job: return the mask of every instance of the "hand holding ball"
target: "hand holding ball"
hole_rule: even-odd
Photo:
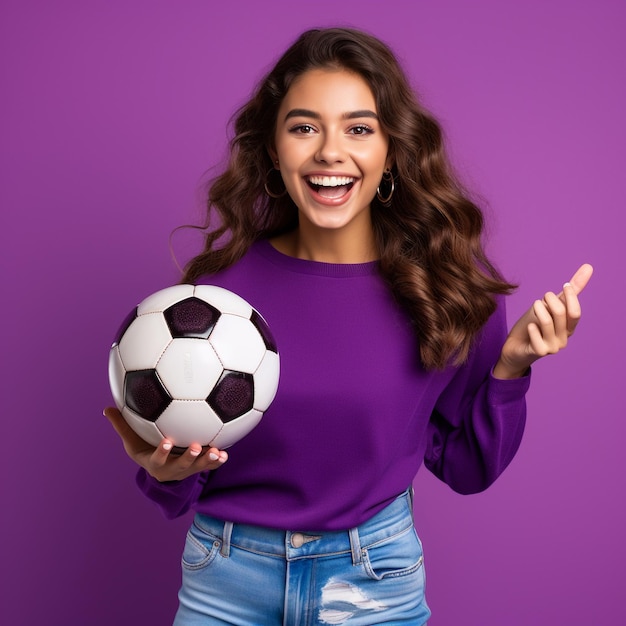
[[[143,300],[124,322],[110,351],[109,360],[109,380],[115,403],[130,426],[145,441],[156,447],[165,436],[181,451],[193,443],[224,449],[236,443],[258,424],[276,394],[279,377],[279,357],[277,347],[267,324],[258,312],[241,297],[223,288],[206,285],[178,285],[157,292]]]

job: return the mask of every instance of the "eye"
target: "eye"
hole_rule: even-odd
[[[369,126],[365,124],[359,124],[350,128],[348,132],[354,135],[359,136],[363,136],[374,133],[374,129]]]
[[[315,132],[315,128],[308,124],[299,124],[289,129],[290,133],[306,135]]]

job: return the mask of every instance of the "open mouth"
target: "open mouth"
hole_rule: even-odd
[[[330,199],[339,198],[348,193],[353,186],[355,181],[353,177],[337,176],[311,176],[306,179],[307,184],[318,194],[323,197]]]

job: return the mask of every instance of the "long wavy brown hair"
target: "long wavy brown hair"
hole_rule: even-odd
[[[300,36],[258,86],[251,100],[235,113],[228,168],[209,185],[205,249],[187,264],[182,282],[192,282],[202,275],[215,273],[239,260],[256,240],[273,237],[297,228],[298,209],[288,195],[278,198],[269,197],[263,189],[273,165],[267,149],[273,145],[277,113],[281,103],[294,80],[311,69],[343,69],[357,73],[368,83],[375,98],[380,124],[388,136],[395,184],[391,207],[383,206],[377,198],[372,199],[371,215],[380,258],[380,271],[398,302],[407,310],[413,322],[422,364],[430,370],[465,361],[475,336],[496,308],[495,295],[509,293],[516,287],[504,280],[486,256],[482,243],[483,215],[456,179],[445,153],[441,127],[417,99],[392,51],[374,36],[351,28],[311,29]]]

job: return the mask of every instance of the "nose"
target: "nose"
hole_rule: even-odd
[[[321,163],[335,163],[344,161],[345,155],[340,136],[334,133],[327,132],[320,135],[318,150],[315,155],[316,160]]]

